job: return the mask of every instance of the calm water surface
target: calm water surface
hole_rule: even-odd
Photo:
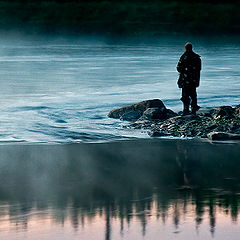
[[[176,64],[183,50],[184,41],[170,39],[154,44],[121,44],[89,43],[77,41],[44,41],[36,40],[2,41],[0,48],[0,77],[1,81],[0,96],[0,141],[7,142],[15,141],[56,143],[108,141],[132,137],[147,137],[146,132],[126,131],[123,127],[124,123],[107,118],[107,113],[114,108],[148,99],[158,98],[162,99],[166,106],[176,111],[181,110],[180,91],[177,87],[176,83],[178,76],[176,69]],[[239,104],[240,84],[239,78],[240,74],[239,66],[240,58],[239,54],[240,45],[235,43],[215,43],[207,44],[197,40],[195,50],[202,56],[203,64],[201,86],[199,90],[199,104],[203,107]]]
[[[239,144],[215,144],[185,140],[140,140],[93,144],[55,145],[0,145],[0,238],[12,240],[32,239],[43,240],[62,239],[66,240],[75,239],[89,240],[142,239],[152,240],[157,239],[197,239],[238,240],[240,235],[239,220],[240,186],[239,156],[240,152]]]

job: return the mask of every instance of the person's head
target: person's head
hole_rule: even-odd
[[[189,42],[188,41],[185,45],[185,51],[188,52],[192,51],[192,44]]]

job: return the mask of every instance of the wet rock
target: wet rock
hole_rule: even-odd
[[[209,132],[211,133],[207,134],[207,137],[211,140],[218,140],[222,141],[227,140],[240,140],[240,136],[239,134],[235,134],[223,132]]]
[[[180,123],[180,125],[183,121],[183,120],[182,116],[175,116],[177,117],[173,117],[169,119],[168,120],[167,122],[176,124]]]
[[[149,108],[145,110],[142,117],[145,119],[151,120],[160,119],[165,119],[165,110],[167,109],[159,108]]]
[[[217,128],[217,125],[215,124],[208,126],[206,129],[211,131]]]
[[[237,105],[234,109],[234,110],[236,117],[240,118],[240,105]]]
[[[183,116],[180,118],[188,122],[194,120],[200,120],[200,117],[197,115],[187,115]]]
[[[123,116],[120,116],[120,120],[133,121],[135,121],[141,117],[141,113],[137,110],[135,111],[131,110],[131,111],[126,112],[121,115]]]
[[[231,130],[231,131],[235,131],[239,129],[240,127],[240,123],[238,122],[232,122],[229,127]]]
[[[180,116],[171,110],[166,108],[163,104],[161,100],[156,99],[142,102],[129,106],[111,111],[109,116],[121,119],[123,120],[134,121],[134,123],[130,123],[129,126],[138,129],[143,129],[148,130],[150,136],[155,136],[162,137],[160,136],[195,137],[207,138],[214,140],[240,140],[240,104],[234,108],[227,106],[223,106],[216,108],[201,109],[197,115],[192,115]]]
[[[164,120],[172,117],[177,116],[177,114],[171,110],[170,109],[162,108],[158,108],[154,107],[156,108],[149,108],[145,110],[142,116],[143,119],[154,120]]]
[[[173,111],[169,109],[166,109],[166,114],[165,112],[166,116],[166,119],[172,118],[178,116],[178,114]]]
[[[108,117],[113,118],[119,119],[122,118],[123,120],[134,121],[142,116],[145,110],[149,108],[156,108],[161,109],[161,111],[167,110],[166,109],[166,108],[162,101],[158,99],[154,99],[152,100],[148,100],[140,102],[139,103],[128,106],[123,107],[118,109],[115,109],[109,112]],[[133,117],[131,120],[131,116]]]
[[[163,132],[159,131],[151,131],[147,133],[149,134],[148,135],[151,137],[160,137],[165,136],[167,135]]]
[[[214,110],[215,109],[209,108],[201,108],[198,112],[199,115],[206,116],[207,117],[211,117]]]
[[[234,109],[230,106],[222,106],[217,108],[216,108],[213,113],[213,117],[216,119],[218,119],[223,118],[223,117],[227,119],[231,118],[234,112]]]

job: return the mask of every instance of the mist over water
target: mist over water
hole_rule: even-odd
[[[123,127],[126,123],[107,118],[107,113],[114,108],[144,100],[158,98],[162,100],[167,107],[177,111],[181,111],[180,92],[176,84],[178,76],[176,69],[176,64],[183,51],[185,40],[172,39],[146,44],[125,43],[117,44],[109,44],[103,41],[94,42],[69,39],[55,41],[51,40],[36,39],[32,41],[31,40],[2,40],[0,47],[0,77],[1,81],[0,96],[0,142],[18,141],[56,143],[109,141],[134,137],[146,138],[148,133],[135,130],[127,130]],[[199,105],[203,107],[210,107],[222,105],[235,105],[239,104],[240,85],[239,78],[240,73],[238,64],[240,60],[239,53],[240,45],[231,42],[208,44],[200,40],[194,43],[196,53],[202,56],[203,68],[201,79],[201,85],[198,91]]]
[[[69,240],[76,239],[87,240],[146,239],[150,240],[159,239],[200,239],[235,240],[239,239],[240,187],[238,161],[239,163],[239,144],[214,144],[190,140],[170,140],[157,139],[153,140],[140,140],[90,144],[62,144],[56,145],[20,144],[0,145],[0,239],[19,240],[28,239],[45,240],[60,239]]]

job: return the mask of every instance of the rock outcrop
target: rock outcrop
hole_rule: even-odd
[[[208,109],[201,109],[197,115],[191,115],[181,116],[171,110],[166,108],[161,100],[157,99],[145,101],[125,107],[113,110],[109,113],[109,117],[130,121],[129,126],[134,128],[147,130],[150,136],[154,137],[159,136],[191,137],[195,137],[208,138],[212,140],[240,140],[240,105],[234,107],[228,106],[224,106]]]
[[[225,140],[240,140],[240,136],[239,134],[235,134],[222,132],[212,132],[207,135],[210,140],[214,140],[218,141]]]
[[[164,120],[170,117],[176,116],[177,114],[170,110],[166,108],[162,101],[158,99],[154,99],[152,100],[148,100],[140,102],[139,103],[117,109],[115,109],[109,112],[108,117],[113,118],[130,121],[135,121],[139,119],[140,118],[146,119],[153,120],[153,119]]]

